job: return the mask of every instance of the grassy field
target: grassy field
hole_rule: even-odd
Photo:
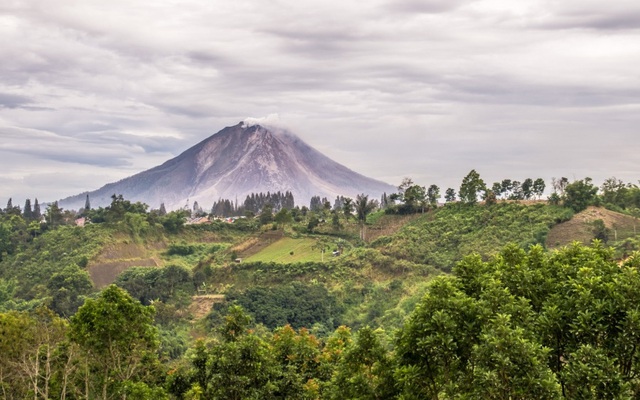
[[[322,261],[322,255],[319,248],[315,248],[316,240],[311,238],[295,239],[285,237],[269,245],[259,252],[245,259],[244,261],[251,262],[261,261],[262,262],[269,262],[288,263],[313,261],[317,262]],[[332,257],[330,249],[323,254],[326,261]]]

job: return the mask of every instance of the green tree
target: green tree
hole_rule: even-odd
[[[427,190],[427,197],[430,207],[435,208],[436,208],[438,203],[438,199],[440,198],[440,189],[437,185],[433,184],[432,183]]]
[[[144,370],[155,358],[155,351],[158,346],[157,331],[153,324],[154,308],[141,305],[124,290],[110,284],[96,299],[88,299],[85,303],[70,320],[70,338],[82,348],[91,363],[100,374],[95,379],[102,389],[93,393],[92,398],[109,399],[109,394],[121,389],[121,384],[142,379]]]
[[[455,202],[456,200],[456,194],[455,189],[451,188],[448,188],[445,193],[445,201],[448,203]]]
[[[540,199],[543,194],[546,187],[544,180],[541,178],[537,178],[533,183],[533,192],[535,196],[539,199]]]
[[[59,207],[57,201],[52,203],[47,207],[45,215],[45,219],[48,227],[52,228],[52,229],[61,225],[64,223],[63,209]]]
[[[271,341],[272,353],[276,363],[280,370],[280,375],[277,381],[277,390],[275,394],[277,398],[314,398],[315,385],[308,384],[319,378],[320,354],[320,341],[305,328],[301,328],[297,333],[289,324],[275,330]]]
[[[471,170],[468,175],[464,177],[459,191],[459,195],[462,202],[466,204],[477,204],[478,195],[485,189],[485,185],[484,181],[480,177],[480,176],[475,170]]]
[[[567,185],[564,189],[565,193],[564,206],[571,208],[576,212],[579,212],[585,209],[590,205],[593,205],[596,199],[598,188],[592,184],[592,179],[588,177],[584,179],[575,181]]]
[[[197,359],[197,383],[203,392],[204,398],[237,399],[255,399],[270,398],[276,390],[277,370],[272,351],[269,347],[268,343],[248,329],[251,323],[250,317],[239,306],[231,306],[220,330],[222,342],[213,343],[209,351],[202,349]]]
[[[34,221],[40,221],[41,217],[42,217],[41,210],[39,203],[37,198],[36,197],[33,208],[33,212],[32,216]]]
[[[290,212],[287,208],[283,208],[275,214],[274,220],[283,230],[286,225],[292,224],[293,220],[293,219]]]
[[[380,333],[367,326],[358,331],[352,344],[346,348],[338,366],[330,387],[329,399],[389,399],[395,397],[396,391],[394,386],[393,369],[390,358],[379,337]]]
[[[524,199],[529,199],[533,196],[534,192],[534,182],[531,178],[527,178],[522,182],[521,189],[522,187],[522,192]]]
[[[187,213],[182,210],[177,210],[167,213],[165,216],[161,217],[160,221],[163,226],[168,232],[172,233],[176,233],[180,231],[183,227],[186,220]]]
[[[360,194],[356,196],[355,204],[354,204],[357,217],[360,224],[360,238],[365,241],[365,224],[367,215],[377,208],[378,204],[376,200],[369,200],[368,195]]]
[[[47,288],[51,297],[51,309],[60,315],[67,318],[74,314],[83,303],[87,295],[91,293],[93,289],[93,285],[88,273],[75,265],[66,267],[61,271],[53,274],[47,284]]]
[[[615,364],[615,360],[602,349],[587,344],[582,346],[568,357],[567,364],[563,371],[562,375],[566,384],[566,397],[572,399],[629,399],[636,398],[630,389],[629,382],[625,382],[624,378]]]
[[[261,211],[259,218],[259,221],[261,225],[265,225],[270,223],[273,222],[273,208],[271,204],[265,204]]]
[[[396,357],[398,365],[395,374],[397,383],[403,398],[418,399],[438,399],[442,397],[453,397],[458,391],[458,386],[468,382],[468,368],[474,345],[478,343],[478,338],[482,324],[482,307],[478,302],[464,293],[455,279],[449,278],[436,278],[430,288],[429,292],[424,296],[399,334],[396,345]]]
[[[348,198],[344,198],[342,209],[344,215],[347,219],[351,218],[352,214],[354,210],[354,203],[352,198],[346,197]]]
[[[407,212],[414,212],[420,209],[423,213],[426,203],[426,191],[425,187],[417,185],[412,185],[405,190],[403,197],[405,205]]]
[[[526,334],[523,328],[513,325],[510,315],[502,314],[497,314],[485,327],[478,343],[473,350],[473,383],[470,389],[473,399],[560,399],[563,395],[555,376],[546,363],[548,349],[543,348]]]
[[[33,219],[33,212],[30,199],[26,199],[25,201],[25,205],[23,211],[23,216],[26,221],[32,221]]]

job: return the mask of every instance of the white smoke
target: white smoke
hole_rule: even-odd
[[[252,127],[258,125],[265,127],[280,128],[285,128],[280,119],[278,114],[269,114],[268,116],[259,118],[255,118],[251,117],[247,118],[243,121],[243,128]]]

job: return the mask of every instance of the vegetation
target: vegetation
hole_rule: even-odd
[[[518,243],[523,248],[536,244],[544,245],[547,234],[552,226],[560,222],[568,220],[574,215],[570,209],[542,204],[528,205],[502,202],[491,206],[477,207],[461,204],[451,204],[437,209],[414,220],[392,236],[380,237],[370,245],[379,249],[384,254],[397,259],[404,259],[420,264],[430,265],[448,271],[466,255],[473,252],[488,255],[510,242]]]
[[[85,398],[110,399],[298,398],[303,399],[379,398],[426,399],[463,398],[473,399],[640,398],[639,361],[640,241],[635,225],[640,214],[640,188],[611,177],[598,189],[589,178],[570,182],[567,178],[553,179],[548,201],[539,200],[546,185],[541,179],[503,180],[488,187],[475,169],[464,178],[458,192],[450,188],[445,191],[446,204],[438,203],[441,190],[437,185],[420,186],[407,177],[393,194],[383,195],[379,202],[362,193],[354,199],[338,196],[333,203],[316,195],[308,206],[296,207],[289,192],[250,196],[241,207],[224,198],[214,203],[212,216],[195,203],[190,210],[152,210],[114,194],[108,207],[93,209],[87,196],[84,209],[72,213],[52,203],[41,213],[39,202],[26,201],[23,209],[9,202],[0,213],[0,372],[0,396],[9,399]],[[209,218],[208,224],[195,225],[189,216]],[[112,275],[97,287],[96,282],[106,270]],[[84,228],[74,226],[77,217],[83,217]]]

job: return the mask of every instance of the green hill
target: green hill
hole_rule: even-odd
[[[534,244],[544,244],[551,228],[561,222],[571,219],[573,212],[566,208],[540,203],[529,205],[512,202],[501,202],[488,206],[471,206],[460,204],[448,204],[424,214],[410,222],[393,235],[380,237],[371,243],[372,247],[393,258],[408,260],[415,263],[429,265],[448,271],[466,255],[475,252],[485,256],[494,253],[508,243],[515,243],[524,248]]]

